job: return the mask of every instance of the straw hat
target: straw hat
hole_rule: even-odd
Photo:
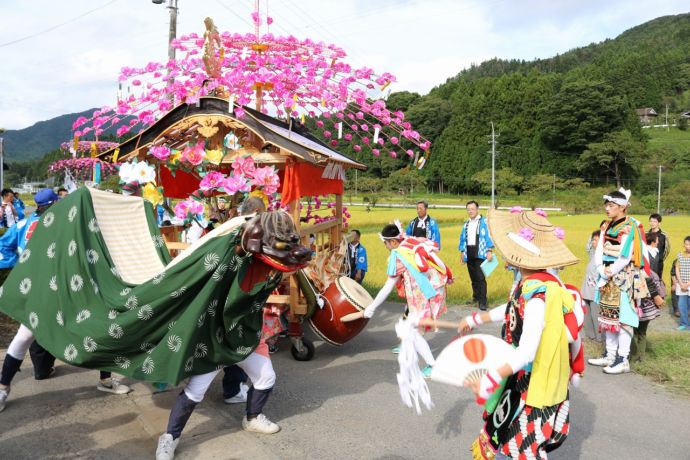
[[[488,221],[489,231],[497,249],[501,252],[508,263],[518,267],[533,270],[539,270],[576,264],[579,260],[567,247],[562,239],[558,235],[559,231],[544,217],[533,211],[527,211],[513,212],[490,209],[488,213]]]

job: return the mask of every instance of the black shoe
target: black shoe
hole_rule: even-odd
[[[270,344],[272,345],[268,345],[268,350],[270,354],[273,354],[277,352],[278,351],[278,347],[277,344]]]
[[[487,306],[485,305],[479,305],[479,310],[483,311],[487,311]]]
[[[48,372],[48,373],[43,374],[39,374],[34,376],[35,380],[44,380],[49,378],[55,373],[55,369],[56,368],[52,367],[51,368]]]

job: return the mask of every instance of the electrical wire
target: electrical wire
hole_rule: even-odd
[[[36,37],[54,30],[74,22],[90,14],[106,7],[120,0],[112,0],[104,4],[66,21],[50,27],[41,31],[35,33],[24,37],[0,44],[0,47],[4,47],[12,45]]]

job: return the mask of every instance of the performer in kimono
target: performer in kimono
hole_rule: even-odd
[[[430,240],[404,236],[400,223],[385,225],[379,236],[390,253],[387,271],[388,279],[373,301],[362,313],[348,315],[348,321],[363,317],[371,318],[395,287],[400,296],[405,298],[407,303],[404,318],[412,313],[417,320],[427,318],[436,319],[446,312],[446,285],[452,283],[453,278],[450,270],[437,255],[438,247]],[[428,365],[421,371],[427,379],[430,375],[435,361],[428,344],[419,333],[415,333],[415,349]]]
[[[608,374],[618,374],[630,372],[629,357],[634,330],[639,326],[638,308],[641,300],[650,296],[643,271],[649,271],[649,264],[645,260],[645,242],[641,223],[627,214],[631,192],[622,188],[603,196],[607,219],[602,225],[601,233],[595,253],[595,261],[599,278],[595,301],[600,304],[599,329],[605,336],[605,352],[603,357],[588,359],[589,364],[604,367],[603,371]]]
[[[558,236],[563,234],[551,225],[546,218],[531,211],[515,213],[489,210],[489,227],[497,249],[502,253],[508,264],[519,268],[522,277],[511,294],[509,302],[486,312],[476,312],[462,320],[459,325],[459,331],[464,334],[484,323],[503,322],[502,338],[516,349],[515,356],[496,368],[490,369],[480,380],[464,383],[477,395],[477,402],[485,405],[484,426],[472,448],[474,460],[504,459],[547,459],[547,453],[561,445],[568,435],[569,425],[568,383],[571,377],[583,371],[584,364],[581,352],[570,348],[569,340],[575,340],[583,319],[582,305],[576,302],[577,296],[546,269],[576,264],[578,260]]]

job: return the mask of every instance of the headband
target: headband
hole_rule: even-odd
[[[623,206],[629,206],[629,202],[631,195],[631,191],[625,189],[621,187],[618,191],[626,197],[624,198],[611,197],[610,195],[604,195],[603,198],[605,202],[612,202],[618,205]]]

